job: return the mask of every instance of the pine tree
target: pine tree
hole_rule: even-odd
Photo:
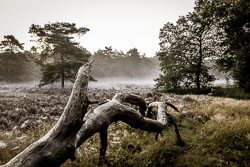
[[[3,52],[13,54],[17,52],[19,52],[19,51],[24,49],[23,44],[24,46],[24,43],[20,43],[13,35],[7,35],[3,37],[5,38],[4,39],[2,42],[1,40],[0,47],[3,51]]]
[[[80,66],[87,62],[89,57],[90,57],[90,53],[85,49],[79,45],[79,43],[74,41],[74,37],[84,35],[90,29],[83,27],[77,28],[74,23],[57,22],[53,23],[45,24],[42,28],[41,26],[32,24],[28,32],[38,38],[35,41],[39,43],[40,48],[41,52],[40,57],[38,63],[41,67],[42,74],[42,78],[40,82],[40,87],[61,80],[61,88],[64,88],[65,80],[74,81],[75,74]]]

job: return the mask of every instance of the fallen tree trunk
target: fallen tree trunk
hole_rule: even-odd
[[[84,123],[82,127],[79,131],[77,135],[77,139],[75,145],[76,149],[78,147],[85,141],[94,134],[98,132],[100,133],[101,143],[100,151],[99,164],[103,163],[105,160],[105,154],[107,147],[107,130],[110,124],[114,123],[112,122],[122,121],[135,128],[144,130],[146,131],[159,133],[166,128],[167,124],[163,123],[159,121],[144,117],[141,113],[136,110],[132,108],[122,104],[122,102],[127,102],[139,106],[142,113],[145,113],[144,109],[144,104],[146,105],[145,101],[137,95],[125,93],[125,94],[118,93],[114,96],[112,100],[102,105],[87,113],[84,118]],[[134,102],[137,101],[137,103]]]
[[[74,159],[76,134],[82,126],[83,122],[83,117],[87,111],[88,103],[88,99],[86,95],[87,91],[88,82],[89,74],[91,63],[83,66],[79,69],[75,83],[73,87],[71,95],[62,115],[56,124],[47,134],[37,141],[32,144],[12,159],[6,164],[1,167],[54,167],[59,166],[69,158]]]
[[[107,146],[107,130],[110,124],[117,121],[122,121],[135,128],[141,129],[146,131],[160,133],[168,126],[166,121],[152,119],[144,117],[147,108],[146,103],[141,97],[133,94],[125,93],[119,93],[114,96],[111,101],[101,105],[93,110],[87,112],[87,108],[90,103],[87,97],[87,89],[89,74],[90,64],[87,64],[79,69],[76,81],[73,88],[68,102],[62,115],[56,125],[42,138],[32,144],[2,167],[45,167],[54,167],[59,166],[68,159],[74,160],[74,154],[76,149],[85,141],[93,135],[98,132],[101,138],[100,158],[100,162],[105,161],[105,154]],[[121,103],[129,103],[138,106],[140,112],[130,107]]]
[[[83,121],[84,123],[82,127],[79,131],[77,135],[77,138],[75,146],[77,147],[79,146],[87,139],[95,133],[101,131],[103,127],[107,127],[114,122],[121,121],[122,121],[135,128],[136,128],[151,132],[160,132],[165,129],[167,125],[156,120],[144,117],[139,112],[132,108],[122,104],[121,103],[124,99],[120,98],[119,94],[116,94],[112,100],[98,107],[91,111],[86,114]]]

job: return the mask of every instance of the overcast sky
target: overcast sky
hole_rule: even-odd
[[[29,49],[33,44],[30,42],[31,36],[28,31],[31,24],[36,24],[43,25],[49,22],[56,22],[54,21],[75,23],[79,27],[86,27],[91,30],[85,35],[81,37],[81,45],[93,53],[99,49],[103,49],[106,46],[111,46],[115,49],[126,52],[130,49],[135,47],[142,53],[146,53],[147,56],[153,56],[159,49],[159,31],[166,22],[175,22],[180,15],[184,15],[193,10],[195,0],[0,0],[0,40],[3,40],[3,36],[13,34],[20,42],[25,43],[25,49]]]

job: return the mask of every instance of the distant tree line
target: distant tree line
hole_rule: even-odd
[[[214,62],[219,70],[229,73],[239,87],[250,93],[250,21],[250,0],[196,0],[194,11],[189,13],[185,16],[180,17],[175,24],[171,23],[166,23],[160,30],[160,50],[157,54],[160,60],[161,71],[164,72],[156,79],[157,83],[157,88],[170,89],[196,88],[199,89],[210,86],[215,79],[213,75],[209,74],[209,70],[212,66],[208,66],[209,62]]]
[[[110,47],[106,47],[95,52],[93,56],[95,61],[94,62],[91,74],[94,78],[116,78],[137,79],[148,78],[157,77],[159,73],[159,62],[157,57],[152,57],[150,58],[145,56],[145,54],[142,54],[135,48],[130,49],[129,51],[125,53],[122,51],[113,50],[111,46]]]
[[[21,52],[13,54],[7,53],[0,53],[0,82],[12,83],[15,82],[27,82],[35,80],[40,77],[40,71],[36,64],[34,63],[35,61],[35,56],[29,52],[27,51],[25,52]]]
[[[32,80],[36,77],[40,75],[36,67],[33,62],[34,62],[34,57],[31,53],[26,51],[24,53],[23,43],[21,43],[12,35],[5,35],[3,41],[1,41],[0,46],[1,51],[0,54],[0,81],[9,82],[19,82],[23,81]]]

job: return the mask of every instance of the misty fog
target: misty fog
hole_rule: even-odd
[[[155,79],[161,74],[158,57],[145,57],[138,52],[137,49],[132,49],[123,56],[116,56],[121,53],[107,46],[106,50],[100,50],[94,54],[94,60],[93,66],[91,70],[91,76],[98,81],[94,82],[90,82],[90,87],[105,88],[114,88],[116,89],[130,85],[135,86],[148,87],[152,88],[155,84],[154,78]],[[0,87],[34,87],[38,86],[41,78],[41,74],[39,66],[35,63],[36,55],[29,53],[24,54],[10,57],[2,55],[0,63],[1,64],[0,69],[1,70],[0,77]],[[210,70],[210,73],[214,74],[216,78],[215,85],[223,85],[227,84],[225,77],[226,75],[222,73],[217,70]],[[59,87],[59,83],[55,83],[48,86],[52,87]],[[67,82],[65,87],[72,87],[72,82]],[[107,49],[110,54],[104,54]]]

